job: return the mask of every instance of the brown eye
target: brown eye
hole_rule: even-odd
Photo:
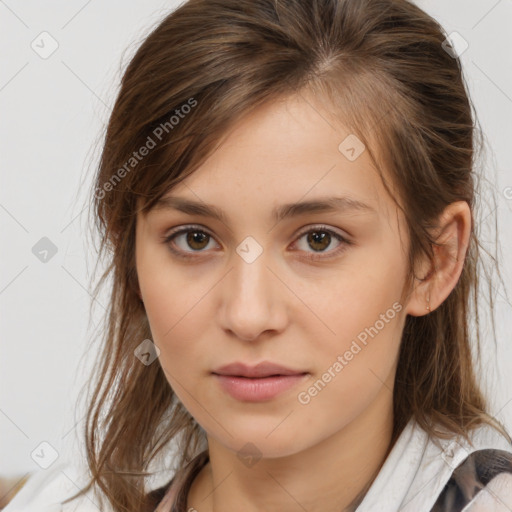
[[[331,241],[331,236],[329,233],[320,231],[312,231],[307,234],[307,243],[316,251],[322,251],[326,249],[329,245]]]
[[[337,256],[347,248],[351,243],[350,241],[338,233],[324,226],[318,226],[301,233],[295,245],[299,248],[300,252],[306,253],[304,259],[315,260],[319,260],[326,259]],[[328,250],[332,243],[334,239],[338,244],[333,250]],[[298,243],[304,238],[305,243]]]
[[[294,245],[298,246],[299,252],[306,254],[302,257],[308,260],[324,260],[337,256],[349,246],[351,242],[338,233],[324,226],[318,226],[302,233],[297,240]],[[208,253],[209,243],[215,240],[212,235],[199,227],[191,226],[176,229],[164,237],[164,243],[168,246],[172,253],[183,259],[192,258],[198,256],[202,253]],[[328,249],[333,245],[333,241],[338,243],[333,249]],[[306,243],[299,243],[303,238]]]
[[[189,258],[194,257],[194,253],[199,253],[206,252],[205,250],[213,239],[211,235],[202,229],[191,226],[173,231],[164,238],[164,242],[173,253],[183,258]]]
[[[205,240],[208,241],[209,235],[203,232],[197,231],[188,231],[185,238],[187,245],[195,250],[202,250],[205,246]]]

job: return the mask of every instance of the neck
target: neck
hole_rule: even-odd
[[[233,512],[241,510],[248,512],[293,510],[315,512],[351,512],[355,510],[378,473],[390,449],[393,426],[392,397],[389,389],[383,387],[373,404],[344,428],[313,446],[289,456],[277,458],[263,458],[250,467],[245,466],[238,458],[236,453],[226,448],[215,439],[208,437],[209,451],[209,462],[194,481],[188,496],[187,510],[196,510],[200,512]]]

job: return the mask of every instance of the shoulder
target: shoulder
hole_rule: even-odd
[[[45,470],[40,470],[32,474],[20,490],[2,512],[99,512],[112,512],[100,506],[96,497],[91,490],[68,503],[62,503],[72,496],[87,484],[87,475],[84,469],[69,463],[63,463]]]

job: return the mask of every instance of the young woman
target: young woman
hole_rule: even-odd
[[[145,40],[129,64],[109,122],[93,196],[97,223],[111,263],[102,279],[113,276],[111,302],[85,434],[90,481],[79,494],[61,470],[29,483],[7,510],[43,511],[46,505],[62,503],[62,510],[110,510],[118,512],[399,511],[414,512],[512,510],[512,448],[505,428],[489,415],[472,366],[473,320],[478,328],[479,244],[474,213],[478,198],[475,188],[475,123],[459,63],[438,23],[408,0],[190,0],[166,17]],[[149,479],[164,469],[173,472],[157,484]]]

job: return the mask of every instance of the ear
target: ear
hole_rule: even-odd
[[[462,272],[470,237],[472,225],[471,209],[466,201],[458,201],[448,205],[440,216],[435,240],[437,244],[433,245],[434,257],[432,261],[424,261],[420,267],[420,278],[415,280],[413,289],[404,311],[412,316],[423,316],[435,310],[449,295],[456,285]]]

